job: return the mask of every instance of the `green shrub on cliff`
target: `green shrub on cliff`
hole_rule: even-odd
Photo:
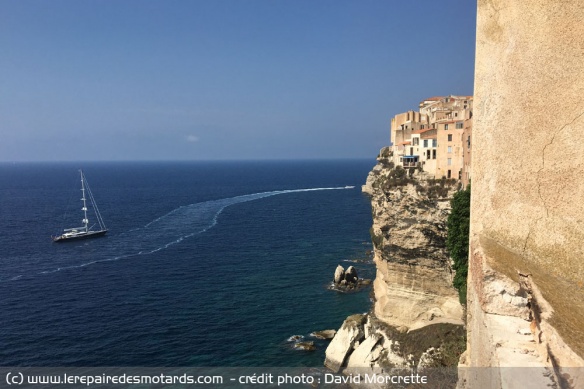
[[[454,263],[453,268],[456,272],[453,282],[454,287],[458,289],[461,303],[466,305],[466,295],[468,267],[469,226],[470,222],[470,184],[466,189],[456,193],[451,201],[452,209],[447,221],[448,234],[446,244],[447,248]]]

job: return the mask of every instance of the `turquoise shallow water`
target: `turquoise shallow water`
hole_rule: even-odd
[[[51,366],[322,366],[326,342],[317,341],[317,352],[294,351],[287,339],[294,334],[308,337],[311,331],[339,327],[346,315],[369,310],[369,290],[351,294],[340,294],[327,289],[337,264],[356,265],[363,275],[373,276],[371,265],[350,262],[366,258],[365,252],[369,249],[370,206],[359,189],[374,161],[347,161],[35,164],[0,165],[0,317],[0,365]],[[80,219],[77,168],[83,167],[110,232],[104,238],[61,244],[53,244],[49,237],[63,227],[78,225]]]

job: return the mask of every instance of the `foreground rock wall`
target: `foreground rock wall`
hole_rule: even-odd
[[[544,366],[553,374],[543,377],[531,376],[526,384],[558,384],[562,387],[584,387],[584,379],[573,372],[567,377],[565,367],[584,366],[584,208],[582,204],[584,194],[584,144],[581,139],[584,132],[584,25],[584,8],[579,0],[554,1],[544,0],[478,0],[473,143],[473,165],[468,298],[468,351],[462,361],[465,366]],[[471,374],[461,381],[461,386],[487,388],[513,387],[505,383],[505,377],[483,381]]]

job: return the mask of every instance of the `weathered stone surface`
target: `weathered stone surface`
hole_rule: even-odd
[[[443,321],[463,325],[463,310],[458,300],[458,293],[452,286],[452,271],[445,247],[446,231],[446,220],[450,210],[450,199],[458,188],[453,181],[428,181],[421,176],[406,185],[389,185],[386,178],[390,176],[392,169],[380,162],[381,169],[375,169],[370,173],[367,193],[371,196],[373,218],[372,235],[374,246],[374,260],[377,270],[374,286],[375,301],[374,310],[376,316],[387,324],[397,327],[418,328]],[[446,194],[444,197],[437,197],[438,193]]]
[[[348,283],[356,283],[358,279],[357,271],[354,266],[349,266],[346,271],[345,274],[345,279],[347,282]]]
[[[471,254],[469,259],[468,312],[468,346],[466,361],[467,366],[539,366],[543,372],[547,368],[552,374],[518,378],[504,377],[491,381],[462,375],[460,386],[488,388],[514,387],[504,380],[523,386],[533,387],[556,383],[557,387],[584,387],[583,370],[570,372],[570,383],[562,382],[566,366],[584,366],[584,289],[581,284],[584,277],[584,208],[580,206],[584,197],[584,154],[581,139],[584,126],[584,104],[581,98],[584,92],[584,49],[582,45],[584,12],[581,0],[567,0],[560,3],[544,0],[478,0],[474,111],[471,213]],[[511,133],[516,138],[527,142],[523,148],[502,140]],[[520,334],[528,323],[533,336]]]
[[[356,343],[362,341],[364,337],[363,324],[365,320],[365,315],[352,315],[347,318],[340,329],[332,340],[327,349],[326,352],[325,366],[335,372],[339,372],[341,368],[345,363],[346,359],[354,349]]]
[[[299,342],[295,343],[293,347],[296,349],[307,351],[312,351],[316,350],[316,347],[312,341],[306,341],[302,342]]]
[[[379,359],[383,347],[379,343],[383,338],[380,334],[372,333],[358,346],[350,356],[347,363],[347,368],[369,368],[373,367],[375,362]]]
[[[337,331],[333,329],[329,329],[329,330],[316,331],[310,334],[312,336],[319,339],[333,339],[337,332]]]
[[[412,179],[404,185],[395,186],[387,185],[393,166],[380,157],[378,164],[370,173],[363,191],[370,194],[373,214],[372,240],[374,244],[373,255],[377,271],[374,283],[374,312],[358,325],[349,325],[349,317],[326,351],[327,358],[325,365],[335,371],[343,370],[346,374],[362,372],[364,368],[373,372],[395,368],[408,368],[429,365],[433,357],[440,354],[435,348],[440,347],[440,324],[453,323],[458,330],[456,340],[460,345],[461,331],[463,311],[458,299],[458,294],[452,285],[452,273],[448,256],[445,249],[445,222],[450,209],[450,198],[457,188],[454,181],[428,181],[422,178]],[[365,285],[350,268],[345,271],[345,277],[341,284],[351,285],[348,281],[356,280],[358,285]],[[408,340],[409,331],[418,331]],[[425,354],[425,347],[433,349]],[[419,342],[420,338],[425,342],[423,347]],[[453,330],[451,325],[444,333]],[[427,327],[437,323],[439,327]],[[426,327],[431,330],[420,333]],[[416,355],[405,355],[409,351]],[[437,193],[444,197],[436,198]],[[406,346],[401,348],[400,341]],[[419,359],[423,356],[421,365]]]
[[[345,271],[343,267],[344,266],[338,265],[335,271],[334,276],[334,283],[337,284],[338,284],[344,279],[345,275]]]

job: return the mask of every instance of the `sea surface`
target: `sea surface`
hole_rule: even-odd
[[[355,265],[363,277],[373,278],[373,268],[369,261],[371,213],[368,199],[359,191],[374,160],[327,161],[58,163],[0,164],[0,366],[322,366],[327,343],[309,337],[312,331],[339,328],[346,316],[370,309],[369,288],[356,293],[340,293],[328,289],[337,265]],[[78,168],[83,168],[109,232],[105,237],[66,243],[53,243],[50,236],[62,233],[63,228],[80,226],[82,217]],[[315,341],[318,349],[312,352],[295,350],[288,338],[296,334]]]

